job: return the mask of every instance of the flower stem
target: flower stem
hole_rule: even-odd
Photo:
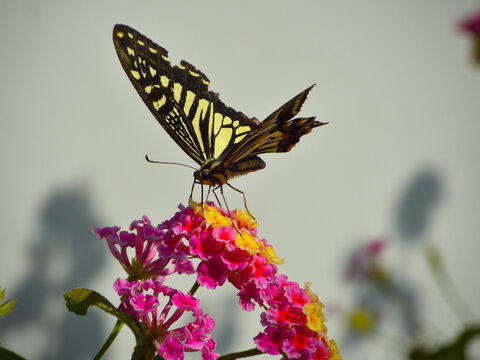
[[[468,322],[475,318],[472,311],[469,307],[457,288],[446,270],[440,252],[431,245],[427,249],[427,258],[434,278],[438,287],[452,310],[457,316],[457,317],[463,321]]]
[[[93,359],[97,360],[101,359],[108,349],[113,342],[120,331],[124,324],[121,320],[117,320],[117,321],[112,330],[109,336],[106,341],[102,347],[98,352]]]
[[[198,289],[199,287],[200,286],[198,282],[196,281],[193,285],[189,292],[190,292],[192,296],[193,296]]]
[[[227,354],[227,355],[220,356],[217,360],[231,360],[240,358],[244,358],[263,354],[260,350],[256,348],[251,349],[239,352]]]

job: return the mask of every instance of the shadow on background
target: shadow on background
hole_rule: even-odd
[[[100,246],[98,238],[91,233],[90,227],[99,222],[93,210],[92,201],[86,185],[71,185],[61,189],[54,190],[40,212],[40,223],[33,246],[25,255],[24,260],[30,271],[20,283],[16,292],[7,294],[10,299],[19,299],[14,312],[3,318],[0,328],[2,340],[13,335],[24,339],[23,343],[30,353],[35,348],[35,359],[82,359],[91,358],[102,345],[102,336],[105,332],[99,314],[91,311],[87,317],[79,317],[69,313],[64,304],[63,293],[75,287],[88,287],[88,283],[102,271],[107,252],[99,250]],[[29,341],[31,334],[42,338],[40,339]],[[12,350],[22,355],[21,348]],[[39,346],[42,342],[46,346]]]
[[[439,175],[434,171],[430,169],[424,169],[414,176],[406,188],[400,199],[394,219],[395,223],[396,229],[402,240],[409,241],[413,241],[423,235],[427,229],[434,211],[443,194],[441,181]]]
[[[433,222],[433,215],[443,195],[443,188],[441,178],[433,169],[424,168],[414,175],[400,194],[397,206],[394,207],[393,228],[385,238],[371,238],[348,255],[346,278],[353,286],[353,296],[351,308],[346,315],[347,325],[341,347],[343,351],[353,352],[360,343],[373,347],[385,340],[385,350],[389,350],[389,340],[384,331],[395,337],[403,338],[405,346],[393,350],[398,354],[408,354],[408,347],[423,330],[420,321],[421,304],[418,300],[425,294],[419,294],[416,279],[409,278],[409,274],[404,270],[408,268],[408,259],[412,258],[413,252],[424,251],[423,247],[409,246],[401,250],[398,246],[393,248],[396,258],[394,262],[401,264],[399,267],[383,263],[383,253],[386,246],[405,244],[421,245],[421,240],[426,238],[429,228]]]

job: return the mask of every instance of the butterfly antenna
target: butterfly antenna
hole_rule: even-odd
[[[197,170],[197,168],[184,164],[181,163],[171,162],[156,161],[152,160],[149,159],[148,155],[145,155],[145,158],[147,162],[152,163],[160,164],[177,165],[182,166],[190,168],[194,170]]]

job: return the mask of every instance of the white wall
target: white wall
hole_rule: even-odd
[[[0,286],[7,288],[7,297],[19,297],[18,310],[0,321],[1,344],[31,358],[70,358],[73,347],[79,358],[90,358],[92,349],[85,349],[84,341],[96,350],[114,324],[110,318],[93,310],[87,320],[65,315],[62,293],[77,286],[94,288],[116,302],[111,283],[123,272],[108,255],[106,246],[89,234],[89,226],[127,225],[145,213],[158,223],[173,214],[178,203],[186,203],[193,177],[187,169],[146,164],[144,154],[159,160],[193,163],[161,129],[130,84],[119,63],[110,37],[114,23],[127,23],[169,50],[173,62],[185,59],[205,72],[225,103],[260,120],[309,85],[317,83],[301,113],[330,123],[307,135],[291,153],[264,156],[268,168],[232,182],[246,192],[249,205],[259,221],[259,231],[287,261],[280,271],[301,283],[309,280],[323,301],[350,305],[348,286],[339,277],[346,253],[368,238],[385,234],[399,243],[399,206],[424,173],[431,174],[437,191],[431,218],[415,239],[435,243],[445,256],[449,272],[470,306],[478,305],[480,290],[478,283],[480,166],[478,162],[480,123],[480,67],[471,64],[469,39],[458,31],[456,23],[480,5],[474,1],[241,1],[103,1],[31,1],[3,0],[0,5],[0,123],[1,215]],[[422,316],[442,330],[447,339],[462,326],[438,292],[419,251],[404,250],[404,258],[396,256],[393,267],[420,292]],[[248,330],[231,329],[234,351],[252,346],[248,334],[255,335],[258,312],[244,320],[237,318]],[[368,342],[360,358],[384,359],[390,348]],[[115,344],[107,358],[127,358],[132,340],[125,330],[123,343]],[[234,291],[208,303],[229,314]],[[342,319],[329,317],[330,336],[342,339]],[[241,197],[227,191],[230,207],[242,207]]]

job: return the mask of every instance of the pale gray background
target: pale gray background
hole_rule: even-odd
[[[157,224],[173,214],[178,203],[186,203],[192,180],[190,169],[149,165],[142,159],[145,154],[163,161],[193,163],[162,130],[134,90],[119,64],[111,39],[113,24],[125,22],[168,49],[173,63],[185,58],[206,73],[226,104],[261,119],[309,85],[317,83],[301,113],[331,123],[306,136],[291,153],[264,156],[268,168],[232,182],[247,193],[249,206],[259,221],[259,231],[287,261],[279,270],[302,284],[308,280],[323,301],[348,309],[352,293],[340,277],[346,253],[373,236],[387,235],[397,243],[393,261],[398,272],[419,294],[421,302],[419,313],[438,340],[450,338],[462,326],[436,288],[420,251],[412,251],[399,240],[432,241],[443,251],[450,274],[471,307],[477,308],[480,291],[478,278],[480,187],[479,145],[480,115],[480,70],[470,59],[471,42],[456,28],[457,21],[480,7],[479,1],[224,1],[0,1],[0,112],[1,216],[0,286],[7,288],[7,297],[19,297],[18,311],[0,321],[1,344],[33,359],[90,358],[104,340],[114,321],[95,309],[86,319],[65,314],[62,292],[77,286],[92,288],[117,301],[110,284],[123,273],[107,253],[106,245],[90,235],[89,226],[123,225],[145,213]],[[241,350],[251,347],[251,337],[258,332],[258,313],[240,314],[231,288],[213,298],[205,289],[198,293],[207,308],[218,316],[220,349]],[[344,358],[402,359],[388,343],[372,340],[349,352],[343,334],[342,316],[331,314],[329,320],[330,335],[338,340]],[[107,359],[127,359],[133,340],[126,329],[108,354]],[[227,191],[230,206],[243,206],[240,195]],[[426,218],[419,222],[415,211]]]

